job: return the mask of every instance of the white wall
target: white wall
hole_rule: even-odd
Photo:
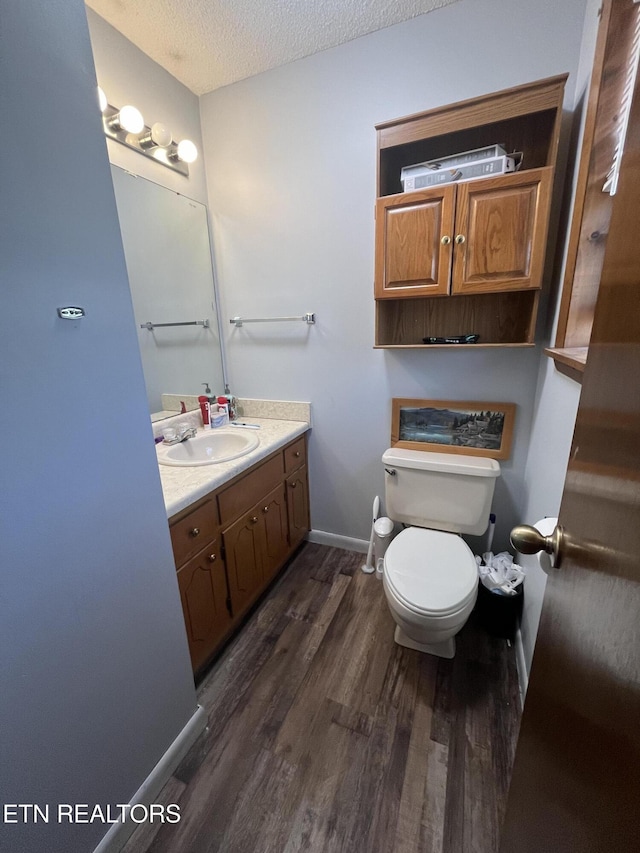
[[[374,332],[373,278],[376,141],[374,126],[377,122],[568,71],[567,104],[573,105],[574,77],[578,61],[585,1],[466,0],[222,89],[200,98],[209,197],[233,391],[241,396],[312,400],[314,423],[310,446],[312,526],[321,531],[367,539],[372,499],[384,488],[380,456],[389,443],[391,398],[395,396],[516,402],[518,409],[512,458],[503,464],[495,502],[498,518],[496,545],[506,545],[506,533],[522,516],[525,471],[540,355],[536,349],[409,352],[373,350]],[[318,326],[274,324],[231,329],[225,319],[234,315],[259,316],[302,314],[317,311]]]
[[[194,713],[196,701],[150,424],[107,157],[96,102],[94,71],[83,0],[2,0],[0,68],[0,113],[3,123],[3,155],[0,161],[2,224],[0,231],[2,438],[2,506],[0,512],[0,564],[3,570],[0,603],[0,789],[1,803],[126,804]],[[0,847],[6,851],[87,853],[109,828],[101,824],[55,824],[0,824]],[[57,307],[70,304],[85,307],[86,317],[78,322],[58,319]]]
[[[532,524],[546,516],[558,516],[581,387],[578,383],[558,372],[551,358],[543,356],[539,368],[535,410],[525,472],[525,498],[522,515],[522,522]],[[546,583],[546,574],[539,568],[530,571],[526,583],[526,591],[521,631],[527,679],[530,671]],[[590,79],[599,18],[600,0],[588,0],[585,16],[579,67],[576,76],[575,107],[586,100]],[[559,290],[563,277],[563,273],[555,284],[552,319],[544,332],[549,346],[554,341],[559,309]],[[571,186],[575,189],[578,162],[576,157]],[[579,155],[582,132],[581,128],[577,149]],[[583,122],[586,109],[582,114]]]
[[[87,14],[98,83],[104,90],[110,104],[116,107],[132,104],[141,111],[147,125],[162,121],[169,127],[175,140],[190,138],[198,147],[201,156],[189,168],[189,178],[112,140],[107,140],[110,162],[206,204],[205,171],[202,150],[198,97],[135,46],[87,6]]]

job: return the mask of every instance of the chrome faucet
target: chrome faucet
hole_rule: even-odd
[[[163,443],[169,445],[183,442],[196,436],[198,430],[194,427],[190,427],[186,424],[180,426],[175,437],[169,439],[165,437]]]

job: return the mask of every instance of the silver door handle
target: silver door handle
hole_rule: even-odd
[[[511,544],[521,554],[533,554],[542,551],[550,555],[552,568],[559,568],[561,563],[564,540],[564,528],[558,524],[550,536],[544,536],[534,527],[527,525],[519,525],[512,529],[510,536]]]

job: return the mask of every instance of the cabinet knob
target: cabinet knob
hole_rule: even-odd
[[[459,234],[455,237],[455,243],[459,245],[464,244],[466,240],[466,239],[465,235]]]
[[[217,554],[210,554],[208,558],[211,563],[215,562],[217,558],[216,555]]]
[[[190,531],[190,535],[195,538],[196,537],[200,534],[200,529],[196,527],[195,527]]]
[[[451,237],[446,235],[441,238],[441,244],[446,246],[450,244],[451,242]]]
[[[289,487],[293,489],[294,488],[295,488],[297,484],[298,483],[294,481],[294,482],[289,483]]]
[[[258,518],[259,517],[255,516],[251,518],[251,522],[255,524],[256,523],[258,522]]]
[[[263,511],[265,513],[267,513],[269,510],[269,506],[267,505],[268,506],[264,506]]]
[[[301,455],[299,450],[295,452],[294,455],[297,458],[301,457],[299,456]]]

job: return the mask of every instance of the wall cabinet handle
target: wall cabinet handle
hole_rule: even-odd
[[[451,238],[450,236],[444,235],[441,239],[441,244],[446,246],[450,244],[451,242]]]
[[[195,538],[196,537],[200,534],[200,529],[196,527],[195,527],[190,531],[190,535]]]
[[[263,511],[265,513],[267,513],[269,510],[269,506],[267,505],[268,506],[264,506]]]
[[[258,522],[258,518],[259,517],[255,516],[251,518],[251,522],[255,524],[256,523]]]
[[[216,555],[217,554],[210,554],[208,559],[211,563],[215,562],[217,558]]]
[[[459,245],[464,244],[466,240],[466,237],[462,234],[458,234],[455,238],[455,243]]]

